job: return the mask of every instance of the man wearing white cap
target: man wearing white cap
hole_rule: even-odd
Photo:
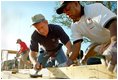
[[[35,69],[39,70],[43,67],[48,67],[48,65],[46,65],[46,63],[50,56],[51,57],[55,57],[55,58],[59,64],[60,64],[67,61],[67,58],[64,53],[62,49],[62,45],[64,44],[69,52],[70,50],[71,52],[71,44],[70,40],[68,36],[64,31],[59,25],[49,24],[48,23],[48,22],[42,14],[38,14],[34,16],[33,15],[32,20],[33,24],[32,24],[36,30],[33,33],[31,37],[31,43],[30,47],[31,51],[29,55],[30,57],[31,62],[32,62]],[[38,61],[37,58],[37,54],[39,50],[39,46],[38,44],[42,45],[45,49],[45,53],[44,54],[40,54],[38,57]],[[59,43],[59,39],[60,40],[63,44]]]

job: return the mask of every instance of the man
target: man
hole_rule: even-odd
[[[31,43],[30,47],[31,51],[29,55],[30,57],[31,62],[33,63],[34,69],[39,70],[43,67],[48,67],[48,65],[46,65],[47,60],[51,57],[55,57],[55,58],[59,64],[66,62],[67,59],[62,49],[62,45],[63,44],[59,43],[59,40],[65,45],[68,51],[71,51],[71,44],[70,40],[68,36],[64,31],[59,25],[49,24],[48,23],[48,22],[42,14],[38,14],[32,17],[33,24],[32,24],[36,30],[33,33],[31,37]],[[37,54],[39,50],[39,45],[37,44],[39,44],[45,48],[45,52],[44,53],[39,55],[38,60],[37,59]]]
[[[27,61],[29,53],[29,49],[26,44],[26,43],[21,40],[22,39],[17,39],[17,42],[16,43],[20,45],[20,49],[17,54],[16,56],[18,57],[21,56],[20,61],[19,68],[21,69],[28,68],[32,68],[32,66],[29,62],[28,64],[28,59]]]
[[[112,50],[109,50],[109,47],[108,45],[110,44],[111,45],[115,43],[116,43],[117,39],[117,22],[116,15],[113,13],[107,8],[100,3],[91,4],[89,5],[85,5],[84,7],[77,1],[64,1],[61,6],[61,7],[57,9],[57,13],[60,14],[65,13],[68,17],[72,19],[74,23],[71,26],[72,34],[73,40],[74,38],[73,45],[73,51],[71,56],[70,57],[71,63],[74,63],[71,61],[74,61],[77,57],[80,50],[81,44],[83,40],[83,36],[88,37],[91,41],[91,42],[95,44],[95,45],[91,47],[91,48],[88,52],[86,56],[84,57],[83,61],[86,61],[90,56],[94,55],[95,51],[96,50],[101,52],[98,53],[103,53],[103,54],[108,55],[106,54],[106,52],[111,54],[111,55],[109,56],[114,55],[118,56],[117,55],[117,50],[114,51],[113,48],[110,48]],[[99,45],[101,45],[102,43],[102,46],[99,46],[99,47],[103,47],[98,49],[98,44]],[[106,50],[106,51],[104,54],[103,51]],[[111,61],[113,57],[111,57],[110,59]],[[117,61],[117,57],[115,59],[115,61]],[[118,63],[116,63],[111,64],[114,65]],[[107,45],[108,47],[108,48],[105,49]],[[102,50],[100,49],[104,49],[104,50]],[[116,46],[115,47],[116,49]]]

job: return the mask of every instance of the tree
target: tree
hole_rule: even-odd
[[[73,21],[64,14],[58,15],[59,14],[54,14],[52,17],[52,18],[51,22],[54,23],[58,23],[62,26],[65,26],[70,27],[70,26],[72,22]],[[57,6],[55,8],[55,12],[56,10],[60,5],[58,1],[56,4]]]

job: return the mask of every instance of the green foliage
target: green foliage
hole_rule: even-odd
[[[52,20],[49,22],[53,23],[57,24],[57,23],[61,25],[61,26],[65,26],[70,27],[70,26],[72,22],[73,21],[64,14],[58,15],[59,14],[55,14],[52,16]],[[55,12],[56,10],[60,5],[60,2],[57,2],[56,4],[57,6],[55,8]]]
[[[60,26],[65,26],[70,27],[70,26],[72,22],[72,20],[65,15],[64,14],[58,15],[57,14],[52,16],[52,21],[50,22],[54,23],[58,23],[62,25]]]

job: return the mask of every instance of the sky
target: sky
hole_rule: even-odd
[[[34,28],[29,26],[32,24],[31,17],[35,15],[35,14],[39,14],[39,13],[43,14],[46,18],[47,20],[51,20],[52,15],[50,14],[54,13],[54,7],[56,6],[54,1],[49,1],[51,2],[45,1],[46,2],[40,1],[35,1],[37,2],[31,1],[9,1],[11,2],[7,1],[2,1],[1,4],[1,19],[2,17],[1,22],[1,49],[6,49],[17,50],[17,46],[19,45],[16,44],[16,40],[19,38],[25,42],[26,42],[29,47],[30,41],[30,39],[32,32],[33,34]]]
[[[25,42],[28,46],[28,47],[30,46],[30,42],[31,36],[34,30],[34,27],[31,27],[32,22],[31,17],[35,15],[35,14],[39,14],[39,13],[43,14],[48,21],[52,20],[52,15],[56,13],[54,9],[56,6],[56,2],[54,1],[1,1],[1,49],[10,50],[19,50],[19,46],[20,45],[16,44],[16,40],[19,38]],[[62,27],[69,36],[71,35],[71,30],[65,27]],[[84,44],[83,44],[82,48],[85,52],[86,47],[90,44],[88,43]]]

